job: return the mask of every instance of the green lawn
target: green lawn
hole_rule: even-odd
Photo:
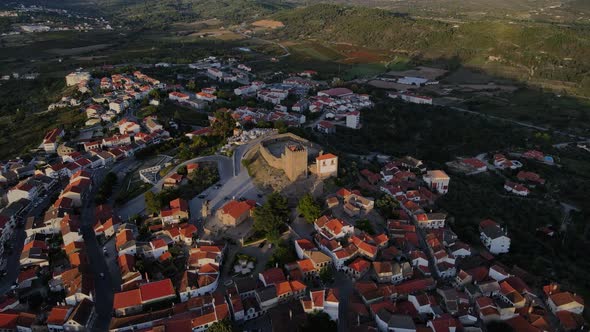
[[[387,71],[387,69],[385,65],[381,63],[371,63],[367,64],[355,64],[342,75],[342,79],[347,80],[351,80],[357,78],[366,78],[375,76],[383,73]]]

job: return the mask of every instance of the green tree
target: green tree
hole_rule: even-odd
[[[365,232],[369,234],[370,235],[374,235],[375,233],[374,229],[369,220],[367,219],[361,219],[356,222],[355,227],[356,228]]]
[[[297,209],[298,213],[302,215],[308,223],[313,223],[316,219],[320,217],[321,213],[321,209],[319,205],[315,200],[311,194],[307,193],[300,200],[298,204]]]
[[[231,323],[228,319],[224,319],[224,320],[213,323],[207,330],[209,332],[231,332],[233,331]]]
[[[187,175],[187,166],[185,165],[183,165],[179,167],[178,168],[176,172],[177,174],[182,175]]]
[[[378,211],[386,218],[396,218],[396,214],[393,210],[398,207],[398,203],[394,200],[392,196],[388,195],[383,195],[383,196],[376,200],[375,202],[375,206]]]
[[[268,196],[267,201],[260,207],[254,208],[254,222],[253,226],[255,231],[261,232],[266,236],[270,236],[274,241],[278,240],[280,230],[285,223],[289,221],[289,210],[286,198],[275,192]]]
[[[337,332],[337,324],[329,318],[328,314],[321,312],[314,314],[310,314],[307,316],[307,320],[303,326],[301,327],[300,331],[305,332],[313,332],[317,331],[328,332]]]
[[[293,261],[297,260],[297,255],[294,247],[292,242],[285,241],[279,241],[275,248],[271,257],[267,263],[267,267],[282,266]]]
[[[161,201],[152,191],[149,191],[145,194],[145,198],[146,208],[149,214],[157,213],[161,210],[162,206]]]
[[[204,148],[208,146],[208,143],[206,139],[201,136],[197,136],[193,137],[190,147],[193,149],[199,149]]]
[[[154,90],[156,89],[149,91],[149,96],[154,99],[159,100],[160,98],[160,94],[159,90]]]
[[[226,138],[231,135],[232,132],[235,127],[236,123],[229,112],[216,111],[214,115],[216,121],[213,123],[212,128],[214,135],[220,136]]]
[[[324,266],[320,271],[320,275],[319,273],[320,280],[324,283],[328,283],[333,281],[334,277],[334,272],[330,266]]]
[[[196,85],[194,81],[192,80],[187,83],[187,89],[192,90],[190,91],[194,91],[196,89]]]
[[[274,123],[274,128],[277,129],[279,134],[287,133],[288,127],[284,121],[279,120]]]

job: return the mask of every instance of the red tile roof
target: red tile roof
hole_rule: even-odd
[[[172,209],[179,209],[182,211],[188,211],[188,202],[180,198],[177,198],[177,199],[170,201],[170,203],[169,204]]]
[[[175,295],[175,291],[173,287],[170,279],[164,279],[164,280],[153,282],[146,284],[140,286],[142,300],[145,302],[150,301],[156,300],[167,297],[173,296]]]
[[[360,273],[362,273],[370,268],[371,264],[366,260],[362,258],[358,257],[360,258],[355,259],[353,262],[348,265],[348,267]]]
[[[140,289],[136,289],[127,291],[114,294],[114,300],[113,307],[116,311],[116,309],[122,309],[136,306],[140,306],[142,303],[142,296]]]
[[[549,296],[549,297],[556,306],[560,306],[571,303],[575,303],[576,302],[582,305],[584,305],[584,301],[582,297],[573,294],[569,292],[560,292],[562,293],[557,293]]]
[[[190,238],[191,237],[198,231],[197,227],[192,224],[184,224],[180,229],[179,231],[182,236]]]
[[[167,260],[172,258],[172,254],[171,256],[170,252],[166,252],[162,254],[159,258],[159,260],[163,262]]]
[[[325,290],[319,290],[317,291],[313,291],[310,293],[313,305],[315,306],[313,307],[323,307],[324,304]]]
[[[478,169],[483,167],[488,166],[484,162],[476,158],[470,158],[466,159],[463,159],[461,162],[463,163],[471,166]]]
[[[317,161],[326,160],[337,158],[338,157],[333,154],[329,153],[320,155],[317,157],[316,158]]]
[[[272,268],[267,270],[260,273],[262,277],[267,285],[273,284],[284,281],[286,280],[285,276],[281,268]]]
[[[222,213],[225,214],[229,215],[233,218],[236,219],[246,213],[254,207],[245,201],[239,201],[233,200],[225,204],[222,208]]]
[[[65,323],[72,308],[67,306],[55,306],[50,311],[47,319],[46,324],[59,325],[61,326]]]
[[[16,331],[17,325],[18,314],[10,313],[0,313],[0,329],[8,330],[12,330]]]
[[[21,271],[18,276],[17,281],[20,283],[27,280],[32,279],[37,277],[38,267],[35,266],[35,267],[24,270],[21,270]]]
[[[299,247],[303,250],[311,250],[316,248],[314,244],[310,241],[307,239],[299,239],[295,241]]]
[[[116,246],[117,250],[129,241],[133,240],[133,234],[131,230],[126,229],[118,233],[116,237]]]
[[[295,281],[290,281],[290,286],[293,292],[296,293],[302,291],[304,291],[307,287],[305,284],[298,280],[293,280]]]
[[[276,284],[275,283],[277,296],[281,296],[287,294],[292,293],[292,290],[291,285],[289,281],[285,281],[281,282]]]
[[[213,323],[217,321],[217,318],[215,312],[211,312],[200,316],[192,320],[192,328],[196,328],[200,327],[204,325]]]
[[[396,286],[396,289],[399,294],[410,294],[426,290],[435,286],[435,281],[431,278],[427,278],[423,279],[416,279],[407,281],[400,284]]]
[[[151,246],[155,249],[163,248],[168,246],[164,240],[162,239],[157,239],[150,242]]]
[[[315,267],[311,259],[305,259],[297,261],[297,264],[302,273],[308,273],[314,271],[315,271]]]

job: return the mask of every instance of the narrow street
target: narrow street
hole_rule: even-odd
[[[101,248],[96,238],[93,227],[95,220],[95,205],[94,201],[98,188],[102,182],[107,172],[105,169],[99,169],[93,173],[93,185],[91,193],[89,194],[84,206],[81,210],[81,230],[94,279],[95,309],[96,317],[92,331],[107,331],[112,315],[114,292],[114,286]]]

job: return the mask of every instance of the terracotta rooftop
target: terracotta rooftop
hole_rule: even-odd
[[[173,287],[170,279],[164,279],[164,280],[153,282],[146,284],[140,286],[141,295],[143,302],[160,299],[163,298],[173,296],[175,295],[175,291]]]
[[[142,298],[140,289],[136,289],[127,291],[114,294],[114,300],[113,307],[116,311],[116,309],[123,309],[131,307],[140,306],[142,303]]]

